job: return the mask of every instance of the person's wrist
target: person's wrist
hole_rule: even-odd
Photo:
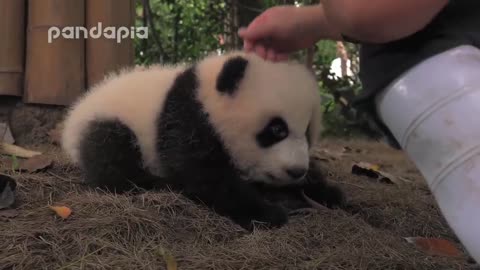
[[[338,40],[342,40],[342,36],[328,20],[325,14],[322,4],[312,5],[313,6],[304,7],[302,11],[303,12],[300,16],[305,18],[306,21],[305,26],[306,35],[309,35],[315,42],[323,39]]]

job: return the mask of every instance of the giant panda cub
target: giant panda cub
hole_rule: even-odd
[[[284,208],[263,198],[260,186],[297,188],[302,187],[316,200],[332,206],[340,204],[344,197],[339,189],[324,182],[319,174],[310,164],[309,150],[316,142],[320,128],[320,99],[315,78],[307,68],[296,62],[273,63],[266,61],[255,55],[234,50],[221,56],[211,55],[191,65],[165,66],[153,66],[143,69],[130,69],[108,76],[73,104],[67,115],[62,135],[62,147],[84,174],[85,180],[88,184],[115,192],[123,192],[135,189],[167,188],[178,191],[193,200],[209,207],[219,214],[228,217],[244,228],[252,230],[255,221],[270,227],[279,227],[287,222],[288,216]]]

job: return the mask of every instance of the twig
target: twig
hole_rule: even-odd
[[[317,213],[317,209],[315,208],[299,208],[301,209],[296,209],[289,212],[288,215],[290,216],[301,215],[305,215]]]
[[[264,11],[264,10],[248,6],[239,2],[238,1],[237,5],[242,8],[245,9],[259,13],[265,12]]]
[[[107,246],[103,246],[96,250],[80,258],[79,259],[72,262],[58,269],[59,270],[69,268],[75,264],[96,253],[105,248]]]
[[[83,185],[85,183],[78,181],[73,181],[66,178],[60,176],[52,172],[50,172],[48,171],[47,173],[57,178],[66,182],[72,183],[75,184]]]

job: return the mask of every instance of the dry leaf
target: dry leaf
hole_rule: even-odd
[[[69,207],[63,206],[49,206],[49,208],[53,210],[56,214],[64,219],[66,219],[71,215],[72,211]]]
[[[30,158],[39,155],[43,154],[40,152],[29,150],[19,146],[4,142],[0,142],[0,154],[4,154],[18,157],[23,158]]]
[[[379,178],[379,174],[377,168],[379,167],[377,167],[372,164],[364,162],[360,162],[355,164],[352,166],[352,174],[361,175],[367,176],[373,178]]]
[[[161,248],[160,248],[159,252],[161,256],[163,256],[164,259],[166,263],[167,269],[168,270],[177,270],[177,263],[174,257],[168,252],[165,249]]]
[[[342,150],[338,152],[344,155],[346,154],[361,153],[365,153],[369,151],[365,150],[366,149],[353,148],[349,146],[345,146],[340,149]]]
[[[10,144],[14,144],[15,141],[11,132],[10,128],[8,124],[3,122],[1,123],[0,124],[0,141],[2,141]]]
[[[352,167],[351,173],[354,174],[359,175],[363,175],[368,177],[377,179],[380,182],[399,185],[402,184],[402,181],[407,181],[404,178],[395,176],[389,173],[380,170],[380,166],[376,164],[372,164],[367,162],[361,162],[354,164]]]
[[[462,257],[463,253],[451,242],[447,240],[438,238],[434,238],[412,237],[405,237],[406,241],[413,244],[418,248],[423,251],[431,255],[445,256],[450,257]]]
[[[330,161],[328,158],[319,156],[317,155],[312,155],[312,157],[314,160],[327,162]]]
[[[35,172],[46,169],[52,166],[54,161],[50,158],[44,155],[40,155],[28,159],[26,160],[22,160],[19,165],[18,169],[20,170],[24,170],[32,173]]]
[[[14,204],[15,200],[15,190],[17,185],[15,180],[9,176],[1,174],[0,175],[0,209],[2,209],[7,208]]]
[[[356,164],[356,165],[366,169],[374,170],[375,171],[379,171],[380,169],[380,165],[376,164],[374,164],[366,162],[360,162]]]

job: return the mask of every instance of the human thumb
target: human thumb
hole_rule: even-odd
[[[245,37],[247,30],[247,28],[245,27],[240,27],[238,30],[238,35],[243,38]]]
[[[272,27],[266,22],[264,18],[260,17],[256,19],[247,27],[241,27],[238,31],[239,36],[243,39],[254,40],[263,39],[270,35],[272,31]]]

